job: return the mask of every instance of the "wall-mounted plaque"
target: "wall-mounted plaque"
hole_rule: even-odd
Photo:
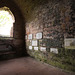
[[[42,39],[42,33],[37,33],[36,35],[36,39]]]
[[[75,38],[67,38],[65,39],[64,40],[64,44],[65,48],[71,49],[75,49]]]
[[[29,40],[29,44],[31,47],[32,43],[32,40]]]
[[[26,34],[25,39],[27,39],[27,35]]]
[[[29,34],[28,37],[28,39],[32,39],[32,34]]]
[[[29,49],[32,50],[32,46],[29,46]]]
[[[36,40],[32,40],[32,46],[37,46],[38,45],[38,41]]]
[[[40,47],[40,51],[46,51],[46,47]]]
[[[38,50],[38,47],[34,47],[34,50]]]
[[[56,54],[58,54],[58,49],[56,48],[50,48],[50,52],[52,52]]]

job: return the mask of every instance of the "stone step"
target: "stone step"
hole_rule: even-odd
[[[0,52],[0,60],[4,60],[11,59],[16,57],[16,52],[14,51],[9,51],[5,52]]]
[[[5,52],[0,52],[0,55],[11,54],[15,54],[17,52],[13,51],[7,51]]]
[[[6,45],[4,44],[5,45],[0,45],[0,52],[3,51],[9,51],[13,49],[14,48],[10,45]]]

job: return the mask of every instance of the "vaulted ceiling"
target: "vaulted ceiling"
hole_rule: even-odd
[[[21,11],[23,15],[27,22],[28,21],[33,20],[30,18],[34,16],[33,10],[34,12],[37,8],[38,10],[38,7],[40,7],[40,5],[43,5],[47,3],[49,3],[47,2],[51,0],[15,0],[13,1],[17,4]],[[33,13],[33,14],[32,15],[32,13]],[[35,9],[35,10],[34,10],[34,9]]]

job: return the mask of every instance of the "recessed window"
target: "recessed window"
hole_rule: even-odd
[[[13,24],[15,21],[14,17],[12,13],[9,9],[10,8],[4,7],[0,9],[0,37],[13,37]]]

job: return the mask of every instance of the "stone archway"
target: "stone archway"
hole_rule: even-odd
[[[0,36],[4,38],[13,38],[13,25],[15,22],[15,18],[13,14],[10,10],[9,8],[4,6],[5,7],[0,8]]]
[[[13,43],[15,47],[17,56],[21,56],[27,54],[26,52],[25,45],[25,22],[21,12],[18,6],[11,0],[1,0],[0,3],[0,8],[5,6],[9,8],[11,10],[15,17],[15,22],[13,26]]]

